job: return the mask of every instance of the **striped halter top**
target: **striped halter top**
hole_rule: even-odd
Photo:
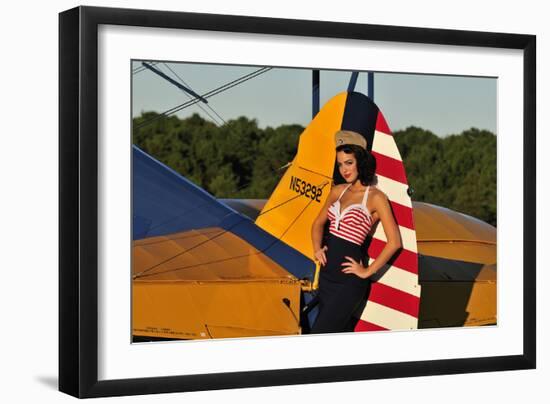
[[[370,186],[367,186],[361,204],[357,203],[349,205],[341,212],[341,207],[340,200],[342,196],[352,184],[349,184],[343,191],[335,202],[328,208],[328,218],[330,222],[329,232],[333,235],[341,238],[356,244],[361,245],[371,229],[373,223],[373,219],[366,206]]]

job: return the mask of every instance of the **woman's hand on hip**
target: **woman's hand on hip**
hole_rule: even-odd
[[[315,255],[315,260],[318,261],[324,266],[326,265],[326,260],[327,262],[325,251],[329,250],[327,246],[325,246],[320,249],[316,251],[315,250],[314,257]]]
[[[346,256],[347,262],[342,263],[342,268],[343,266],[342,272],[349,274],[354,274],[360,278],[365,279],[371,275],[367,269],[362,264],[361,260],[358,262],[351,257]]]

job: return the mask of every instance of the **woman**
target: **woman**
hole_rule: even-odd
[[[356,321],[352,316],[370,290],[370,277],[383,267],[401,246],[401,237],[386,195],[375,187],[374,182],[376,162],[373,156],[368,152],[365,138],[356,132],[348,131],[340,131],[335,134],[336,144],[336,157],[338,170],[347,183],[334,186],[318,216],[312,226],[312,239],[315,258],[321,265],[319,285],[319,313],[310,333],[321,333],[353,331]],[[387,237],[387,243],[377,258],[369,265],[361,260],[361,246],[367,235],[379,220]],[[321,246],[324,227],[326,220],[330,221],[329,233],[326,245]]]

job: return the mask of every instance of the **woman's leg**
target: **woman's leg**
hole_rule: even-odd
[[[352,315],[364,299],[368,291],[367,285],[359,285],[353,282],[347,282],[339,285],[336,291],[330,295],[329,299],[323,302],[316,320],[311,330],[311,334],[320,333],[328,333],[353,331],[352,327],[357,320],[352,319]]]

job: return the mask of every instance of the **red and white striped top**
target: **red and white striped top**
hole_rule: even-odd
[[[342,196],[352,184],[349,184],[343,191],[335,202],[328,208],[328,218],[330,222],[329,232],[334,235],[341,238],[356,244],[361,245],[371,229],[373,223],[373,219],[366,206],[370,186],[367,186],[361,204],[357,203],[349,205],[341,212],[340,200]]]

